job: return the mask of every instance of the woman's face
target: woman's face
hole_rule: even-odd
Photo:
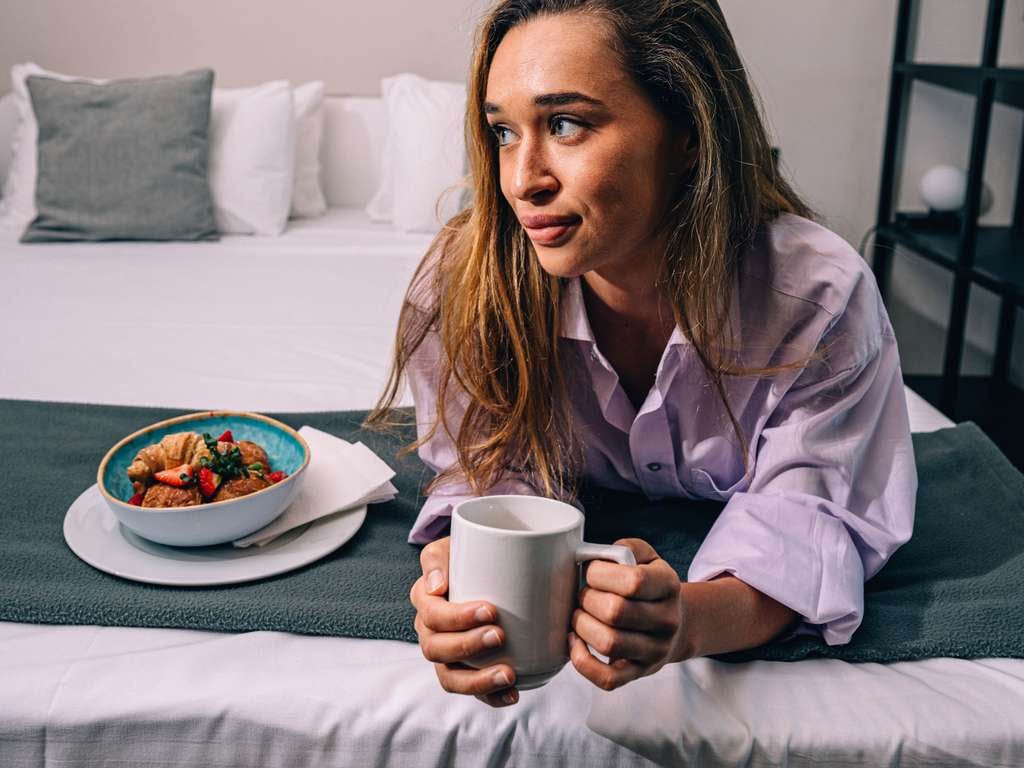
[[[643,92],[620,67],[599,21],[575,13],[535,18],[510,30],[497,48],[487,82],[485,110],[498,146],[501,191],[531,239],[542,267],[550,274],[569,278],[597,269],[605,278],[648,270],[661,259],[656,228],[670,200],[676,173],[684,167],[686,136],[673,136],[670,127]]]

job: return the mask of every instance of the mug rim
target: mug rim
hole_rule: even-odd
[[[564,534],[573,530],[578,526],[582,527],[585,520],[583,513],[576,507],[568,503],[546,497],[527,494],[496,494],[485,496],[475,497],[461,501],[454,506],[452,512],[452,519],[458,518],[462,524],[483,532],[519,537],[540,537]],[[575,518],[572,523],[542,531],[505,529],[481,524],[467,518],[461,514],[461,508],[468,504],[499,500],[521,500],[530,499],[539,500],[568,508],[575,513]]]

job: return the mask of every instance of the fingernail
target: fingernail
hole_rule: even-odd
[[[480,605],[476,610],[474,615],[477,621],[484,623],[492,621],[492,614],[489,608]]]
[[[494,674],[493,680],[495,684],[502,687],[506,687],[512,684],[511,678],[505,670],[501,670]]]
[[[427,575],[427,586],[429,592],[433,592],[439,588],[442,584],[444,579],[443,575],[439,569],[434,569]]]
[[[515,704],[518,700],[518,692],[514,689],[513,689],[503,694],[502,699],[506,704]]]
[[[489,629],[484,634],[482,639],[485,646],[490,647],[496,647],[502,643],[499,635],[495,629]]]

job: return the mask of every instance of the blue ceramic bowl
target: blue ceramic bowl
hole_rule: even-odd
[[[310,460],[310,447],[295,430],[279,421],[254,413],[227,411],[207,411],[168,419],[144,428],[122,439],[107,452],[98,469],[97,485],[106,503],[121,523],[142,537],[163,544],[181,546],[201,546],[225,543],[250,534],[266,525],[283,512],[298,493]],[[126,471],[140,449],[158,442],[167,434],[190,431],[218,436],[229,428],[236,440],[253,440],[265,449],[273,470],[284,470],[289,476],[270,487],[242,497],[186,507],[145,508],[127,503],[134,493]]]

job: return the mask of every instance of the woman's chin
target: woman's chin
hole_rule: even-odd
[[[535,244],[534,249],[542,269],[550,275],[562,278],[570,278],[577,277],[590,270],[581,260],[574,258],[562,248],[546,248]]]

